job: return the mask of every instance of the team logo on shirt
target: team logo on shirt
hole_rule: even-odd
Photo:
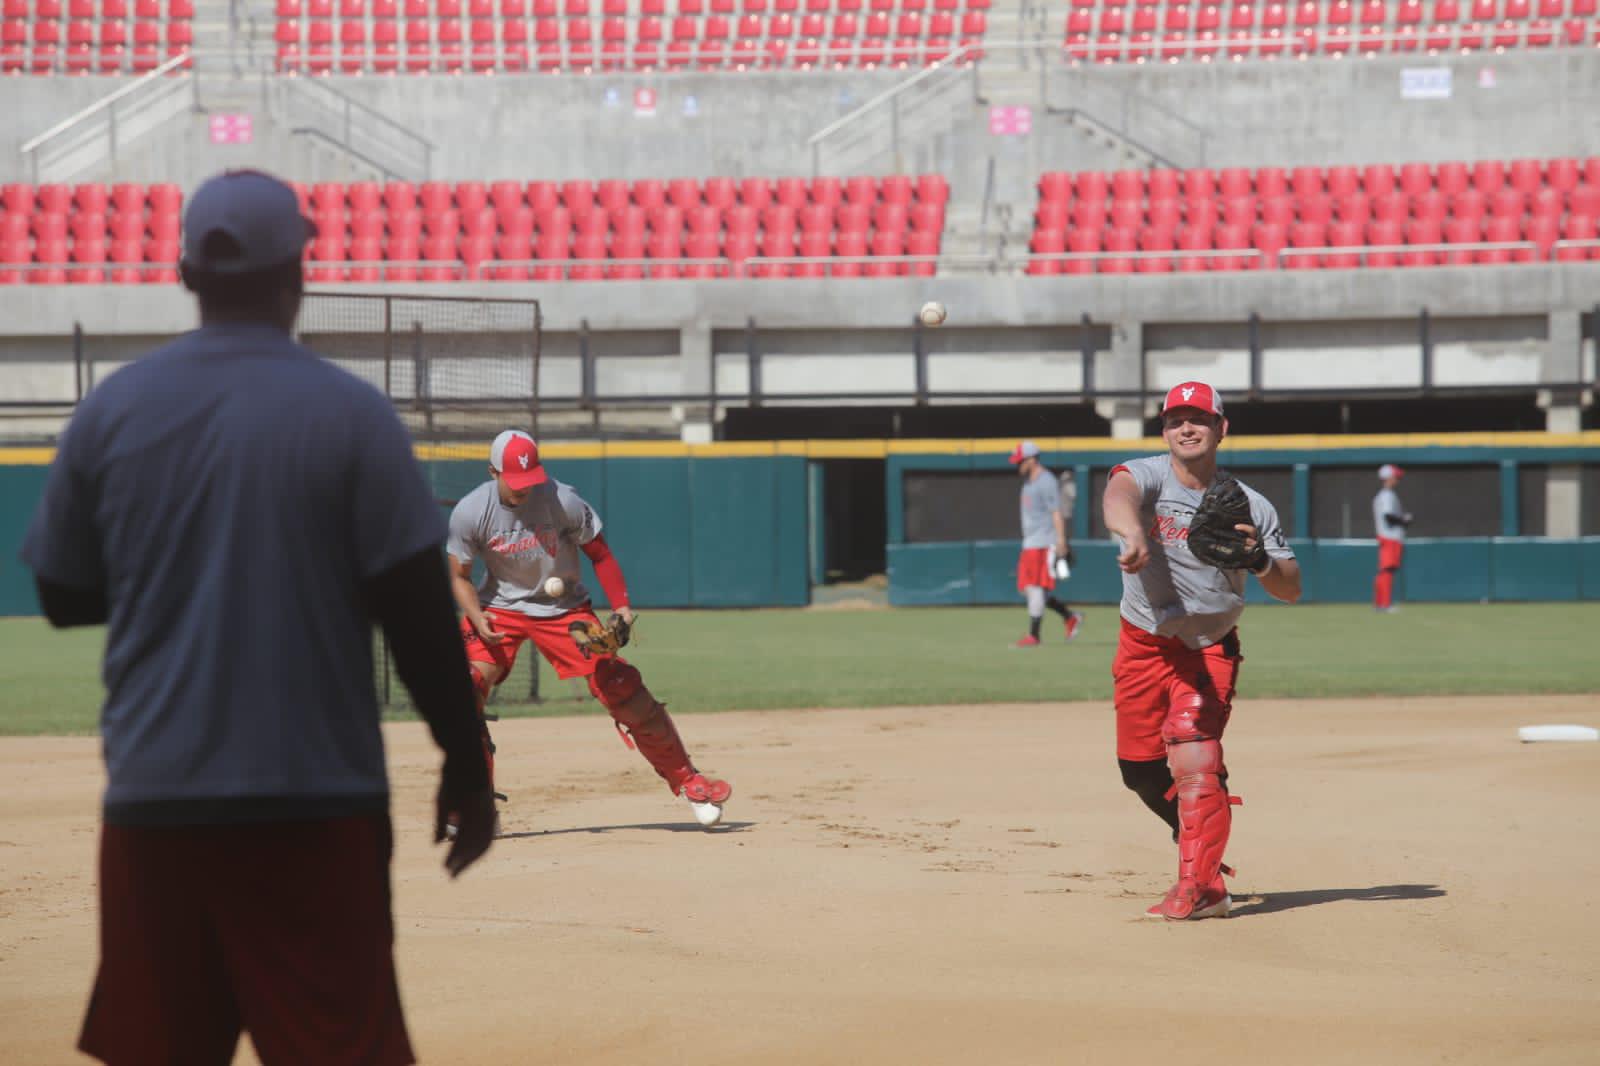
[[[487,549],[503,556],[514,557],[544,554],[553,558],[557,554],[560,544],[560,533],[554,526],[540,526],[531,531],[521,530],[506,534],[498,534],[490,539],[485,545]]]
[[[1189,535],[1189,529],[1187,524],[1180,526],[1177,518],[1173,516],[1158,514],[1154,519],[1148,533],[1151,538],[1166,544],[1186,543]]]

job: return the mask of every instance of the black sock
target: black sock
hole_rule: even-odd
[[[1065,620],[1070,614],[1070,609],[1066,603],[1051,596],[1046,599],[1045,605]]]
[[[1030,616],[1030,634],[1034,639],[1038,639],[1040,635],[1040,630],[1042,617],[1034,617]]]
[[[1164,759],[1149,761],[1133,761],[1118,759],[1125,786],[1136,793],[1144,804],[1169,826],[1175,837],[1179,826],[1176,797],[1168,799],[1166,795],[1173,785],[1173,779]]]

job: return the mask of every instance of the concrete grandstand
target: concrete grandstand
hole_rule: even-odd
[[[1030,2],[828,5],[822,42],[853,41],[834,61],[795,62],[802,21],[822,6],[605,0],[543,14],[538,4],[233,3],[126,8],[109,1],[53,20],[90,23],[95,50],[107,25],[134,27],[116,62],[24,64],[0,84],[0,181],[11,187],[0,224],[0,340],[8,436],[47,438],[94,376],[190,323],[191,304],[171,282],[173,196],[222,166],[264,166],[305,186],[308,209],[328,221],[312,270],[319,286],[539,298],[545,326],[541,397],[574,436],[618,429],[708,441],[722,434],[729,411],[812,412],[811,436],[842,408],[951,412],[1024,403],[1092,413],[1092,431],[1137,436],[1159,383],[1179,375],[1204,377],[1259,404],[1503,402],[1520,427],[1572,431],[1592,426],[1600,168],[1600,56],[1585,0],[1498,6],[1316,4],[1316,47],[1295,30],[1304,7]],[[715,63],[668,63],[667,44],[727,40]],[[429,70],[406,72],[406,22],[428,22]],[[527,69],[508,61],[506,23],[521,18],[530,32]],[[558,21],[559,63],[539,67],[539,19]],[[141,22],[160,23],[158,65],[130,50]],[[919,328],[915,310],[930,298],[950,307],[947,327]],[[396,70],[384,73],[372,48],[397,27]],[[639,64],[636,46],[660,30],[661,61]],[[49,13],[19,0],[7,19],[35,25]],[[575,62],[569,43],[587,32],[595,60]],[[460,70],[434,49],[460,35]],[[603,209],[583,224],[566,197]],[[884,59],[861,58],[866,40],[887,42]],[[756,41],[756,60],[735,61],[737,41]],[[412,188],[416,203],[392,204],[386,189]],[[931,28],[951,15],[949,53]],[[960,23],[984,15],[966,48]]]

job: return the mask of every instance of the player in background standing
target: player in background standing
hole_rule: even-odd
[[[1113,664],[1118,760],[1124,784],[1171,828],[1179,848],[1178,881],[1147,916],[1179,920],[1226,916],[1232,903],[1221,878],[1232,813],[1221,741],[1229,717],[1241,655],[1237,623],[1244,606],[1245,572],[1204,563],[1189,550],[1190,523],[1210,487],[1232,480],[1217,470],[1216,452],[1227,430],[1221,397],[1207,384],[1186,381],[1169,391],[1162,409],[1162,429],[1170,454],[1126,461],[1114,467],[1103,497],[1104,526],[1121,541],[1118,564],[1122,571],[1121,632]],[[1255,491],[1239,485],[1248,499],[1249,522],[1236,526],[1257,565],[1251,569],[1268,593],[1290,604],[1301,596],[1301,574],[1272,505]]]
[[[591,693],[608,710],[625,742],[639,751],[674,792],[688,800],[700,824],[716,825],[732,789],[727,782],[705,777],[694,768],[666,707],[655,699],[635,667],[616,654],[589,655],[576,644],[571,630],[578,621],[600,626],[580,577],[579,551],[588,557],[616,615],[629,627],[634,617],[620,564],[605,541],[600,516],[573,488],[550,477],[542,465],[536,444],[527,433],[506,429],[491,444],[489,471],[491,479],[461,498],[450,516],[448,546],[456,601],[464,616],[461,623],[480,715],[492,688],[508,677],[521,644],[529,639],[562,678],[586,677]],[[483,560],[486,575],[476,588],[470,580],[474,559]],[[495,750],[484,725],[484,743],[492,782]],[[545,585],[554,576],[565,584],[560,597],[550,596]]]
[[[1393,602],[1393,588],[1395,576],[1402,564],[1408,526],[1413,520],[1413,516],[1404,510],[1396,490],[1404,471],[1394,464],[1384,464],[1377,472],[1383,486],[1373,499],[1373,513],[1378,549],[1378,569],[1374,583],[1374,608],[1382,612],[1391,612],[1397,609]]]
[[[1039,646],[1043,614],[1047,606],[1063,619],[1066,640],[1073,640],[1082,624],[1082,615],[1069,609],[1067,604],[1050,593],[1055,587],[1052,556],[1068,558],[1069,548],[1058,483],[1055,476],[1042,463],[1038,446],[1033,441],[1022,441],[1008,458],[1021,477],[1020,506],[1022,546],[1018,564],[1017,588],[1026,597],[1030,632],[1015,644],[1020,648]]]
[[[100,965],[78,1047],[109,1064],[230,1063],[243,1030],[267,1066],[358,1062],[381,1066],[413,1063],[393,966],[390,798],[373,676],[372,622],[382,624],[398,670],[445,755],[435,814],[435,841],[453,816],[459,828],[445,865],[456,876],[490,847],[495,814],[442,554],[445,527],[389,400],[292,339],[302,294],[301,253],[314,231],[287,184],[247,170],[206,180],[189,199],[183,225],[182,282],[198,298],[201,327],[120,369],[81,401],[62,440],[22,551],[53,626],[107,625],[101,734],[107,773],[99,867]]]

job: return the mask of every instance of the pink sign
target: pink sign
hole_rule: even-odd
[[[657,108],[657,93],[654,88],[640,87],[634,91],[634,107],[636,115],[644,117],[654,116]]]
[[[253,141],[253,126],[251,116],[242,112],[232,114],[215,114],[210,117],[209,127],[211,142],[215,144],[247,144]]]
[[[1031,133],[1032,120],[1030,107],[1023,105],[1015,106],[991,106],[989,123],[991,134],[998,136],[1012,135],[1023,136]]]

